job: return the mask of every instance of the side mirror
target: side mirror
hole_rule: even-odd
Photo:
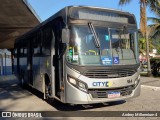
[[[65,28],[63,28],[62,31],[62,43],[69,43],[70,36],[70,32],[69,29]]]

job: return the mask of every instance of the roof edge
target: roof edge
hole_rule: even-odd
[[[23,0],[23,1],[25,4],[33,14],[38,20],[41,24],[42,21],[41,18],[39,16],[36,12],[28,1],[29,0]]]

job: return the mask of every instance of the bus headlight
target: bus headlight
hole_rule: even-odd
[[[71,78],[68,79],[71,84],[76,85],[77,84],[75,79]]]
[[[78,80],[71,77],[68,77],[68,82],[74,86],[75,87],[79,89],[80,90],[85,91],[83,92],[88,92],[87,88],[88,88],[86,83],[83,82]]]

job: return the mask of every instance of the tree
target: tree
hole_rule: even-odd
[[[158,40],[156,40],[152,37],[153,33],[153,29],[152,31],[151,27],[148,26],[147,28],[147,32],[149,33],[148,37],[149,43],[149,48],[150,50],[157,49],[158,49],[157,44],[156,45],[157,41]],[[142,52],[143,56],[146,50],[146,45],[145,47],[146,41],[141,32],[139,31],[138,30],[138,35],[139,41],[138,41],[140,52],[141,54]]]
[[[151,35],[151,39],[153,39],[152,43],[153,43],[155,49],[157,49],[157,53],[160,54],[160,17],[159,19],[160,15],[160,14],[156,17],[158,18],[154,17],[148,17],[147,19],[148,21],[152,21],[153,24],[149,25],[152,30]]]
[[[140,8],[140,30],[142,34],[145,39],[146,43],[146,52],[148,64],[147,63],[148,69],[148,75],[152,74],[151,73],[150,59],[149,56],[149,46],[148,37],[149,33],[147,31],[147,22],[146,11],[146,7],[149,6],[150,10],[156,13],[157,14],[159,14],[160,11],[159,10],[160,3],[159,0],[139,0]],[[128,4],[133,0],[119,0],[119,5],[124,5]]]
[[[158,38],[160,38],[160,18],[152,17],[148,17],[147,19],[148,21],[152,21],[153,24],[149,25],[152,29],[152,36],[151,37],[155,39]]]

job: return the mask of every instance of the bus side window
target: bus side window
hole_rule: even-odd
[[[51,55],[51,47],[52,33],[51,28],[47,28],[49,29],[45,29],[43,30],[42,41],[42,54],[47,55]]]
[[[40,37],[40,32],[36,34],[34,40],[34,44],[33,42],[34,46],[33,44],[34,52],[34,56],[40,55],[41,53],[41,46],[40,42],[41,38],[40,40],[41,35]]]
[[[14,57],[17,57],[17,49],[18,48],[14,49]]]
[[[24,48],[24,56],[27,56],[27,48]]]
[[[23,57],[23,48],[24,47],[20,48],[20,57]]]
[[[40,46],[35,47],[34,45],[34,55],[36,55],[40,54]]]

